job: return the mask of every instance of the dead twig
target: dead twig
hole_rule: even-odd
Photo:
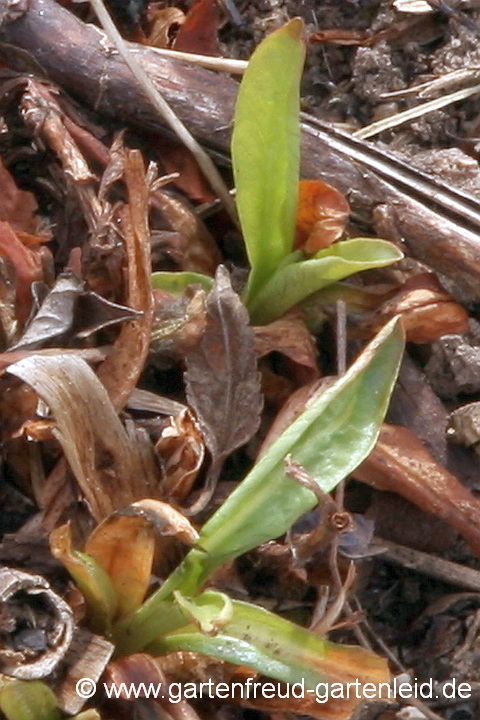
[[[385,547],[386,551],[381,555],[382,559],[419,572],[438,579],[444,582],[478,592],[480,592],[480,571],[435,556],[424,552],[382,539],[377,537],[375,543]]]
[[[238,223],[235,205],[223,180],[214,163],[171,108],[131,52],[115,26],[102,0],[89,0],[102,26],[110,39],[140,85],[143,91],[156,110],[196,159],[199,165],[212,187],[222,200],[226,209],[234,223]]]

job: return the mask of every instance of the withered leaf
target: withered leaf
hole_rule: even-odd
[[[142,312],[126,306],[110,301],[98,294],[92,291],[88,291],[81,294],[78,300],[77,312],[75,316],[75,324],[74,328],[76,337],[81,338],[85,338],[100,330],[129,320],[134,321],[142,318]]]
[[[215,0],[201,0],[195,3],[188,13],[179,31],[174,44],[174,49],[189,52],[215,56],[220,54],[218,45],[217,34],[219,27],[219,16],[217,4]]]
[[[124,325],[114,345],[113,352],[98,369],[98,376],[104,385],[115,408],[119,411],[125,406],[131,393],[136,386],[148,355],[153,314],[153,298],[150,281],[151,269],[151,254],[148,218],[148,189],[146,173],[141,153],[137,149],[125,153],[124,175],[128,193],[128,206],[124,206],[121,216],[128,266],[128,300],[130,309],[142,312],[141,316]]]
[[[228,271],[221,265],[216,272],[215,284],[207,299],[207,324],[205,334],[196,348],[186,359],[187,369],[185,375],[187,398],[196,413],[208,448],[212,456],[212,464],[209,471],[205,490],[200,503],[204,508],[211,496],[224,460],[231,453],[249,440],[258,429],[263,402],[260,386],[260,377],[257,367],[254,333],[250,325],[247,311],[237,294],[232,289]],[[200,511],[197,503],[194,511]]]
[[[436,461],[416,435],[408,428],[389,425],[383,425],[376,447],[369,457],[354,471],[354,477],[381,490],[396,492],[412,502],[422,509],[432,513],[449,523],[465,538],[474,552],[480,555],[480,501],[444,467]]]
[[[38,355],[29,356],[9,367],[9,372],[30,384],[49,406],[55,418],[54,436],[61,444],[73,472],[95,519],[101,521],[115,510],[126,506],[145,495],[145,489],[151,494],[154,483],[142,461],[138,440],[134,435],[126,432],[104,387],[86,363],[78,357],[64,354],[54,356]]]
[[[288,312],[280,318],[267,325],[254,327],[257,355],[262,357],[273,351],[279,352],[290,358],[296,363],[312,371],[313,376],[317,376],[317,353],[314,338],[310,333],[300,312],[293,310]]]
[[[76,301],[82,292],[84,284],[82,280],[72,273],[63,273],[57,279],[54,285],[43,301],[37,313],[19,341],[9,350],[30,350],[45,346],[46,342],[62,337],[72,326]]]

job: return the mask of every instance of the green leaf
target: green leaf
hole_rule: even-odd
[[[201,597],[196,600],[187,599],[178,591],[174,591],[173,595],[178,604],[186,614],[199,628],[204,633],[214,633],[224,626],[231,620],[233,612],[232,600],[229,596],[223,593],[215,591],[206,591]]]
[[[207,275],[201,273],[184,271],[176,272],[159,271],[151,274],[152,287],[156,289],[161,289],[176,294],[182,294],[191,284],[199,284],[207,293],[211,290],[214,282],[213,278]]]
[[[356,238],[334,244],[328,248],[317,253],[312,259],[298,261],[298,254],[292,257],[293,262],[284,262],[269,280],[248,304],[252,323],[257,324],[266,324],[281,316],[288,310],[312,294],[329,284],[361,271],[387,266],[403,258],[403,253],[394,245],[384,240]]]
[[[287,620],[252,604],[232,600],[230,617],[218,634],[205,634],[190,624],[158,638],[148,647],[148,651],[155,654],[179,650],[195,652],[239,665],[248,666],[272,678],[289,683],[301,683],[306,689],[315,689],[317,685],[332,677],[341,682],[352,678],[352,667],[360,681],[380,682],[389,680],[388,662],[358,647],[338,646]],[[222,593],[208,591],[189,601],[190,612],[214,615],[222,612],[224,600],[218,598]]]
[[[299,171],[300,139],[299,109],[300,105],[300,83],[305,57],[304,27],[302,19],[296,18],[266,38],[252,55],[241,84],[237,99],[232,142],[232,156],[236,187],[236,201],[251,267],[246,297],[251,297],[273,273],[281,261],[292,251],[294,234]]]
[[[115,633],[122,652],[131,652],[144,646],[158,634],[155,627],[157,607],[177,589],[184,595],[193,595],[217,567],[264,542],[282,536],[301,515],[317,504],[317,498],[312,491],[298,484],[285,474],[284,459],[288,453],[313,476],[324,491],[328,492],[357,467],[374,447],[398,372],[404,346],[404,331],[395,318],[383,328],[347,372],[322,394],[313,398],[304,411],[273,444],[244,480],[203,527],[197,549],[193,549],[160,589],[133,615],[115,628]]]
[[[85,553],[77,551],[72,548],[71,531],[69,525],[63,525],[53,531],[50,535],[50,548],[54,557],[62,562],[84,595],[90,614],[90,628],[96,632],[103,633],[109,631],[118,606],[118,596],[109,576],[103,567],[92,557]]]
[[[54,693],[46,684],[40,681],[29,681],[15,680],[10,682],[6,681],[0,692],[0,710],[8,720],[60,720],[61,716]]]

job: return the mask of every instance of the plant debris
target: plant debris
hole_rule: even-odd
[[[309,716],[323,720],[478,719],[480,501],[478,497],[479,412],[480,184],[478,136],[479,5],[469,1],[241,0],[64,2],[0,0],[0,436],[1,440],[0,587],[0,717],[9,720],[168,718],[174,720]],[[399,681],[431,685],[431,695],[406,697],[397,689]],[[92,694],[82,697],[85,678],[94,685]],[[363,693],[344,696],[353,681]],[[384,686],[398,690],[386,703]],[[195,694],[208,683],[212,696]]]

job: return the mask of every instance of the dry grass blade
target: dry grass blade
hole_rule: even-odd
[[[462,89],[427,102],[368,125],[352,134],[354,138],[365,139],[370,138],[385,130],[393,128],[411,120],[418,118],[447,106],[451,104],[471,97],[480,93],[480,85]]]

